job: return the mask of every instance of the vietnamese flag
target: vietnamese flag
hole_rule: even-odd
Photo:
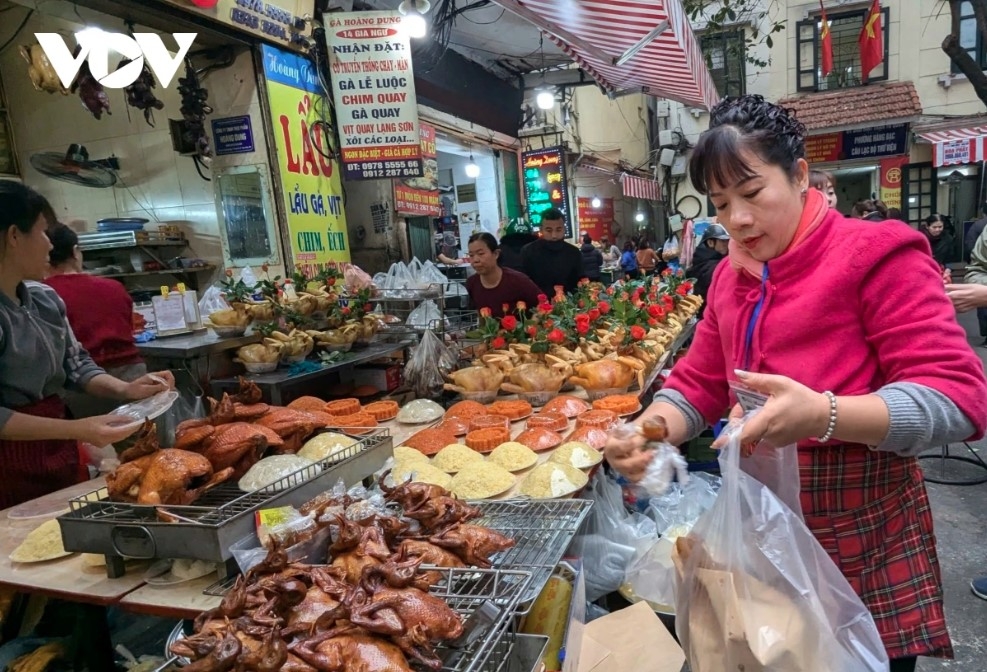
[[[858,41],[860,49],[861,71],[862,81],[866,83],[869,75],[884,59],[884,47],[881,6],[879,0],[873,0],[870,8],[865,16],[863,26]]]
[[[821,49],[822,73],[823,77],[828,76],[833,70],[834,64],[832,38],[829,24],[825,8],[822,1],[820,0],[821,16],[821,22],[822,26],[821,33]]]

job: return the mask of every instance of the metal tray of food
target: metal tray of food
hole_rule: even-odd
[[[258,510],[283,506],[296,506],[330,489],[340,480],[351,486],[381,469],[393,452],[393,442],[386,429],[380,429],[367,436],[357,437],[358,443],[332,456],[289,475],[257,492],[243,493],[234,482],[224,483],[207,492],[190,506],[151,506],[117,502],[109,499],[105,487],[69,501],[70,511],[58,518],[64,545],[67,551],[103,554],[106,558],[108,576],[115,578],[124,574],[123,559],[186,558],[221,563],[220,575],[225,574],[226,564],[232,557],[230,546],[255,530],[254,513]]]
[[[470,503],[484,512],[483,516],[471,523],[495,530],[514,539],[516,543],[514,547],[494,556],[491,561],[495,568],[527,570],[532,573],[532,580],[526,592],[519,601],[519,614],[526,614],[552,575],[589,512],[593,504],[591,500],[569,499],[537,500],[518,499],[499,501],[479,501]]]

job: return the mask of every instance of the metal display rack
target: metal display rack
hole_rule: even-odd
[[[514,539],[516,543],[514,547],[493,557],[491,561],[496,568],[509,569],[522,569],[532,572],[532,581],[526,593],[519,600],[519,614],[526,614],[547,583],[592,507],[592,501],[579,499],[533,500],[516,499],[500,501],[477,501],[470,504],[483,511],[483,516],[472,523],[499,532]]]
[[[115,578],[125,574],[123,557],[143,559],[160,558],[183,558],[225,563],[233,557],[229,547],[255,530],[254,512],[261,509],[300,504],[330,489],[340,478],[347,484],[358,482],[381,468],[393,452],[392,440],[387,429],[381,429],[368,436],[356,437],[357,443],[328,458],[297,471],[256,492],[243,493],[234,482],[226,482],[207,492],[190,506],[153,506],[111,501],[105,487],[69,501],[70,511],[58,518],[65,548],[69,551],[103,554],[106,558],[108,577]]]

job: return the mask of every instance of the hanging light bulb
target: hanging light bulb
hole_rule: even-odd
[[[472,152],[470,150],[469,163],[465,167],[465,173],[469,178],[473,179],[477,178],[480,174],[480,168],[475,162],[473,158]]]
[[[403,0],[398,7],[398,10],[403,16],[401,23],[401,27],[408,36],[415,39],[424,38],[427,34],[428,25],[426,20],[424,14],[428,12],[431,6],[429,0]]]
[[[643,212],[639,211],[635,214],[635,221],[639,223],[645,221],[645,215]]]
[[[544,110],[549,110],[554,108],[555,104],[555,97],[554,92],[550,89],[542,89],[537,91],[536,102],[538,108]]]
[[[600,197],[594,196],[591,201],[591,206],[595,209],[597,209],[601,207],[602,203],[601,199],[599,198]]]

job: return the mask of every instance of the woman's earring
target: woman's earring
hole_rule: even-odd
[[[802,196],[806,196],[808,191],[807,187],[803,187],[801,190],[801,194]]]

